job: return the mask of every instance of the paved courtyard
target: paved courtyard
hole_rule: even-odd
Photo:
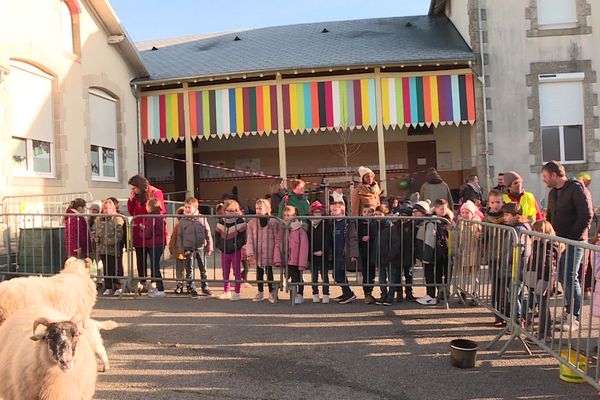
[[[483,309],[451,304],[450,311],[440,307],[425,308],[414,303],[403,303],[392,307],[368,306],[361,302],[349,305],[306,303],[292,308],[288,301],[275,304],[250,302],[255,290],[246,288],[241,302],[229,302],[210,298],[168,297],[164,299],[134,298],[100,298],[93,314],[96,319],[115,319],[122,326],[103,334],[112,365],[111,371],[99,374],[96,399],[405,399],[594,399],[598,397],[591,385],[566,383],[559,380],[557,362],[537,351],[530,358],[516,342],[502,359],[495,351],[479,351],[476,369],[458,370],[449,365],[449,340],[464,336],[485,345],[499,331],[491,325],[492,317]]]

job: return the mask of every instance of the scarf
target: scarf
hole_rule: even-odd
[[[335,202],[344,202],[343,194],[339,194],[339,193],[334,192],[332,193],[332,197],[334,201]]]
[[[290,230],[296,230],[302,227],[302,222],[301,221],[297,219],[293,219],[286,223],[288,226]]]

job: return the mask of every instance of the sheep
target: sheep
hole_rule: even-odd
[[[85,320],[89,317],[96,302],[97,292],[96,286],[90,277],[89,272],[91,265],[91,259],[81,260],[71,257],[66,261],[63,269],[59,274],[49,277],[42,277],[36,276],[15,278],[7,281],[0,282],[0,324],[18,310],[31,308],[36,306],[53,308],[67,315],[81,314]]]
[[[0,326],[0,366],[0,398],[6,399],[73,400],[92,399],[95,389],[97,370],[94,351],[87,335],[77,324],[79,317],[69,318],[55,310],[46,308],[17,311]],[[40,325],[45,326],[44,330],[38,329]]]
[[[84,326],[85,332],[90,342],[95,353],[102,361],[102,372],[108,371],[110,367],[108,358],[100,332],[100,330],[112,330],[119,326],[115,321],[110,320],[106,321],[99,321],[92,319],[88,319],[84,321]]]

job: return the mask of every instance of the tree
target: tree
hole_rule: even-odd
[[[351,162],[351,158],[360,151],[362,145],[359,143],[351,143],[349,130],[342,129],[338,133],[338,143],[332,146],[332,150],[333,154],[341,160],[343,164],[344,168],[344,172],[347,177],[351,176],[351,170],[350,172]]]

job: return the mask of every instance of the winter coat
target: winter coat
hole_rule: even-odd
[[[146,208],[146,203],[142,204],[136,195],[136,197],[128,199],[127,208],[130,216],[144,215],[148,214]],[[143,247],[144,240],[140,224],[137,222],[140,220],[134,220],[132,236],[133,244],[134,247]],[[155,198],[159,200],[161,204],[161,214],[166,215],[166,210],[163,192],[159,189],[150,185],[148,191],[148,199]],[[165,223],[165,231],[162,236],[167,237],[166,227]]]
[[[483,204],[484,201],[482,192],[481,187],[475,185],[471,183],[467,183],[463,192],[462,198],[463,202],[470,200],[477,205],[477,201],[479,201],[479,204]]]
[[[82,214],[73,209],[67,210],[67,214],[76,214],[80,216],[66,217],[65,220],[65,239],[66,253],[67,257],[73,257],[86,258],[90,251],[91,246],[87,221]]]
[[[398,258],[400,250],[400,237],[396,225],[390,220],[372,220],[376,224],[372,230],[373,241],[372,242],[374,251],[371,252],[371,262],[378,268],[385,268],[394,263]]]
[[[166,227],[165,218],[158,214],[152,214],[142,218],[142,219],[138,226],[140,230],[141,238],[140,246],[143,248],[154,248],[163,247],[167,244]]]
[[[415,241],[415,246],[416,258],[424,263],[434,263],[436,256],[435,252],[436,248],[436,244],[437,224],[432,221],[424,221],[417,225],[417,231]]]
[[[345,262],[346,270],[352,271],[356,270],[356,265],[352,262],[352,258],[359,259],[358,239],[356,221],[346,220],[344,227],[344,241],[345,243],[343,251]],[[336,230],[335,226],[336,220],[332,219],[327,221],[330,226],[332,249],[331,247],[332,257],[335,257],[337,244],[335,240],[335,234]]]
[[[547,288],[552,277],[556,271],[560,252],[560,246],[558,242],[551,242],[534,239],[531,248],[531,260],[525,264],[524,284],[529,287],[534,288],[537,294],[541,295],[543,291]]]
[[[454,210],[454,202],[452,197],[451,192],[448,186],[445,182],[440,179],[434,182],[436,183],[426,182],[421,186],[420,193],[420,200],[430,200],[432,203],[439,199],[444,199],[448,201],[448,207],[452,210]]]
[[[466,270],[477,267],[481,264],[481,246],[482,230],[481,226],[468,221],[466,221],[458,226],[460,227],[458,234],[458,252],[460,259],[460,264]],[[506,248],[503,248],[501,254],[506,254]]]
[[[531,243],[525,238],[520,233],[526,230],[530,230],[530,225],[527,223],[519,223],[516,225],[512,226],[516,231],[518,239],[519,238],[522,251],[520,260],[526,264],[531,256]],[[514,244],[512,240],[506,240],[504,243],[504,248],[503,253],[506,258],[506,263],[502,265],[499,276],[505,278],[512,278],[513,250]],[[520,283],[523,280],[524,265],[520,264],[519,263],[516,277]]]
[[[380,196],[382,192],[377,183],[372,186],[367,185],[361,182],[352,192],[351,197],[351,216],[360,216],[362,210],[364,206],[370,206],[374,209],[381,204],[380,200]]]
[[[254,257],[257,266],[273,266],[274,262],[274,254],[279,251],[276,247],[276,242],[279,237],[279,224],[275,218],[267,218],[267,222],[265,226],[261,226],[261,217],[251,219],[247,224],[247,239],[245,248],[247,257]]]
[[[123,218],[117,216],[113,217],[106,217],[101,215],[96,218],[95,223],[91,229],[91,236],[96,244],[96,253],[102,255],[115,255],[120,254],[119,250],[119,246],[121,246],[121,240],[124,235],[124,222]]]
[[[246,235],[247,225],[243,218],[239,217],[232,221],[231,218],[220,219],[217,224],[215,231],[216,247],[222,252],[226,254],[232,254],[238,251],[241,251],[242,247],[246,244]]]
[[[552,189],[548,196],[547,220],[551,223],[556,232],[556,235],[568,239],[581,241],[587,240],[593,213],[593,209],[590,192],[578,181],[574,180],[568,180],[561,189]]]
[[[283,210],[285,206],[292,206],[296,208],[298,216],[304,216],[308,215],[310,204],[304,195],[299,196],[294,193],[289,191],[282,199],[279,205],[278,212],[278,217],[283,219]]]
[[[279,213],[279,208],[282,201],[287,192],[284,188],[276,193],[272,194],[270,199],[271,205],[271,209],[273,213],[275,212]]]
[[[306,232],[302,227],[302,221],[294,220],[285,228],[286,232],[284,236],[284,242],[282,243],[279,236],[277,236],[276,243],[276,249],[280,250],[274,252],[274,265],[282,265],[282,254],[285,254],[287,249],[287,265],[297,266],[301,270],[307,269],[309,248],[308,236]]]
[[[329,263],[333,244],[332,241],[331,224],[324,220],[321,220],[316,226],[311,223],[308,226],[308,233],[310,249],[309,250],[309,262],[312,268],[317,268],[319,269],[323,267],[324,263],[329,267]],[[316,256],[312,253],[321,251],[324,253],[320,256]]]
[[[415,237],[416,225],[413,224],[413,220],[401,220],[396,223],[397,234],[399,237],[399,243],[400,245],[395,256],[396,262],[392,262],[392,266],[412,267],[414,265],[416,256],[415,245]]]
[[[594,272],[595,282],[593,302],[593,316],[600,317],[600,254],[594,252]]]
[[[177,248],[178,254],[182,254],[187,250],[192,250],[201,249],[205,247],[208,252],[212,252],[214,249],[213,239],[211,233],[211,229],[207,219],[199,214],[194,215],[185,216],[178,222],[177,237]]]

